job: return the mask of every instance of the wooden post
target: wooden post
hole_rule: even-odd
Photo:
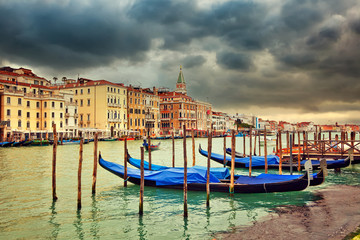
[[[174,132],[172,132],[172,166],[174,169],[175,165],[175,151],[174,136]]]
[[[256,147],[257,133],[255,129],[254,140],[254,155],[256,155]],[[252,132],[250,135],[251,137]]]
[[[226,165],[226,136],[224,136],[223,149],[224,156],[223,163],[224,168]]]
[[[293,175],[293,159],[292,152],[293,154],[292,150],[293,142],[292,143],[293,138],[292,135],[294,134],[290,134],[289,142],[290,150],[290,174]]]
[[[148,131],[148,154],[149,160],[148,158],[149,164],[149,169],[151,172],[151,140],[149,132],[149,129]]]
[[[298,130],[298,171],[302,170],[301,169],[300,162],[301,155],[300,150],[301,152],[300,136],[300,132]],[[304,142],[302,148],[303,154],[304,152]]]
[[[281,130],[279,130],[279,150],[280,148],[279,153],[279,159],[280,157],[279,164],[279,174],[282,174],[282,145],[281,134]]]
[[[286,131],[286,139],[287,137],[286,141],[287,139],[286,146],[287,146],[286,153],[289,153],[289,145],[290,141],[289,136],[289,131]]]
[[[234,192],[234,178],[235,160],[235,132],[236,131],[232,130],[231,147],[232,151],[231,152],[231,170],[230,183],[230,187],[229,191],[231,196],[233,196]]]
[[[124,187],[127,187],[127,163],[128,157],[127,142],[127,136],[125,136],[124,143]]]
[[[186,127],[184,123],[183,128],[183,132],[184,134],[183,139],[183,143],[184,167],[184,182],[183,186],[184,192],[184,217],[187,218],[188,216],[187,199],[187,160],[186,143]]]
[[[96,190],[96,185],[97,169],[97,162],[98,162],[97,158],[98,154],[97,156],[98,139],[98,135],[96,132],[94,140],[94,158],[93,175],[92,190],[92,194],[95,194]]]
[[[56,125],[57,124],[53,124],[53,131],[54,139],[53,150],[52,173],[52,191],[53,201],[56,201],[58,199],[56,193],[56,161],[57,143]]]
[[[267,139],[266,134],[267,136],[266,128],[265,126],[264,137],[264,148],[265,164],[265,173],[269,172],[268,171],[268,167],[267,156]]]
[[[78,176],[78,194],[77,205],[77,209],[80,210],[82,206],[81,205],[81,175],[82,169],[83,153],[83,137],[80,141],[79,159]]]
[[[245,137],[245,133],[243,133],[243,155],[245,158],[246,154],[246,146]]]
[[[249,176],[251,176],[252,170],[252,127],[250,127],[250,136],[249,134],[250,140],[250,148],[249,163]],[[255,138],[255,142],[256,144],[256,140]],[[255,155],[255,152],[254,153]]]
[[[277,131],[276,136],[276,154],[279,154],[279,135]]]
[[[208,150],[207,167],[207,177],[206,190],[207,194],[206,207],[210,207],[210,188],[209,184],[210,174],[210,159],[212,148],[212,131],[210,131],[210,133],[208,135]]]
[[[259,152],[258,156],[261,156],[261,143],[260,145],[261,141],[260,132],[258,132],[258,148]]]
[[[196,163],[194,162],[196,161],[195,158],[195,143],[194,134],[194,130],[192,127],[192,145],[193,159],[193,165],[194,167]]]
[[[144,147],[140,147],[141,151],[141,164],[140,169],[141,173],[140,186],[140,192],[139,209],[139,215],[142,216],[143,214],[143,204],[144,186]]]

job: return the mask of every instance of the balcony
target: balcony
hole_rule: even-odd
[[[65,113],[65,118],[69,118],[70,116],[70,114],[69,113]]]
[[[78,118],[79,116],[76,112],[74,115],[74,118]]]

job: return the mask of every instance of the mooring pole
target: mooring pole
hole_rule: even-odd
[[[253,152],[256,157],[256,146],[257,136],[257,132],[255,128],[254,139],[254,152]]]
[[[140,192],[139,209],[139,215],[142,216],[143,214],[143,204],[144,186],[144,147],[140,147],[141,151],[141,164],[140,169],[141,173],[140,186]]]
[[[149,160],[148,158],[149,162],[149,170],[151,170],[151,140],[149,130],[148,128],[148,154]]]
[[[97,161],[98,163],[97,156],[98,139],[98,133],[95,133],[94,142],[94,158],[93,175],[92,190],[92,194],[95,194],[96,190],[96,186],[97,170]]]
[[[81,201],[81,175],[82,169],[83,153],[83,138],[81,138],[80,142],[79,159],[78,176],[78,196],[77,205],[77,209],[80,210],[82,206]]]
[[[289,143],[290,147],[290,174],[293,175],[293,158],[292,154],[293,144],[292,140],[293,142],[293,134],[290,134],[290,139],[289,137],[290,145]]]
[[[235,160],[235,132],[236,131],[232,130],[231,143],[231,171],[230,182],[230,186],[229,193],[230,191],[230,196],[233,196],[234,192],[234,178]]]
[[[210,188],[209,184],[210,174],[210,159],[212,148],[212,131],[210,131],[208,135],[208,150],[207,167],[207,179],[206,188],[207,194],[206,207],[210,207]]]
[[[53,201],[56,201],[58,199],[56,193],[56,161],[57,143],[57,137],[56,128],[56,124],[53,124],[53,132],[54,138],[53,151],[52,168],[52,193]]]
[[[224,168],[226,165],[226,136],[224,136],[223,149],[224,156],[223,163]]]
[[[196,163],[195,156],[195,143],[194,134],[194,130],[192,127],[192,145],[193,159],[193,165],[194,167]]]
[[[124,143],[124,187],[127,187],[127,163],[128,157],[127,142],[127,136],[125,136]]]
[[[250,136],[249,134],[250,140],[250,148],[249,163],[249,176],[251,176],[252,170],[252,127],[250,127]],[[255,142],[256,144],[256,140],[255,138]],[[254,153],[255,155],[255,152]]]
[[[172,132],[172,166],[174,169],[175,165],[175,149],[174,136],[174,132]]]
[[[300,134],[300,131],[298,131],[298,171],[302,170],[301,169],[300,162],[301,155],[300,151],[301,151]],[[304,153],[304,146],[302,146],[302,150]]]
[[[258,132],[258,148],[259,154],[257,155],[261,156],[261,139],[260,132]]]
[[[184,182],[183,186],[184,192],[184,217],[187,218],[188,216],[187,199],[187,160],[186,143],[186,127],[184,123],[183,128],[183,143],[184,167]]]
[[[243,133],[243,155],[245,158],[246,154],[246,141],[245,143],[246,138],[245,140],[246,135],[247,134]]]
[[[265,173],[269,172],[268,171],[268,167],[267,156],[267,139],[266,134],[267,136],[266,128],[265,126],[264,137],[264,148],[265,164]]]
[[[282,172],[282,145],[281,134],[281,130],[279,130],[279,159],[280,157],[279,162],[279,173],[281,176]]]

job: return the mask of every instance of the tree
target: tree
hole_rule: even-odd
[[[67,78],[66,77],[62,77],[62,78],[63,83],[64,85],[67,80]]]
[[[54,83],[55,84],[57,83],[55,82],[59,79],[57,77],[53,77]]]

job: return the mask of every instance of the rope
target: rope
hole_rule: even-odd
[[[229,192],[230,194],[234,194],[234,188],[233,191],[231,191],[231,187],[229,187]]]
[[[128,181],[129,177],[126,177],[128,178],[124,180],[124,182]]]
[[[267,193],[266,184],[264,182],[263,186],[264,186],[265,193]]]

